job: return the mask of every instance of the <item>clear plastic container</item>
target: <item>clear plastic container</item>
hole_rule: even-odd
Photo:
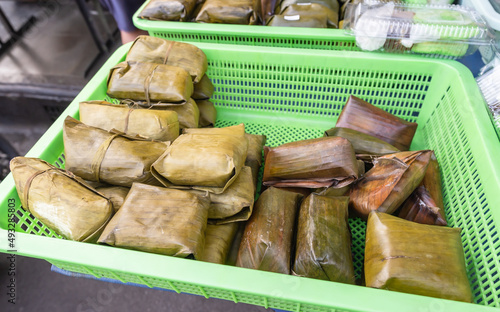
[[[424,55],[428,56],[455,59],[474,53],[481,46],[489,46],[494,44],[495,38],[493,31],[489,28],[484,19],[477,12],[470,8],[454,5],[428,5],[374,1],[367,1],[357,4],[349,4],[346,10],[343,28],[350,34],[356,37],[356,45],[364,51],[381,51]]]

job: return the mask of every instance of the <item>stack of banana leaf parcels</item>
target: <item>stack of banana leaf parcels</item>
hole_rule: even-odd
[[[467,276],[459,228],[448,228],[444,211],[439,164],[432,150],[409,151],[417,126],[353,96],[348,99],[334,128],[327,130],[322,137],[288,143],[267,148],[265,135],[246,133],[244,123],[215,129],[216,111],[210,100],[215,88],[206,74],[207,60],[204,52],[192,45],[148,37],[139,37],[132,46],[126,59],[111,70],[108,80],[108,95],[121,104],[98,101],[80,102],[79,120],[67,116],[63,128],[65,171],[39,159],[16,156],[11,162],[11,169],[23,208],[66,239],[273,272],[469,302],[472,298]],[[348,218],[360,218],[367,221],[364,267],[364,278],[356,280],[353,266],[352,245]]]
[[[260,25],[290,27],[333,28],[339,28],[339,18],[342,20],[348,0],[334,0],[217,0],[151,0],[138,15],[142,19],[162,21],[173,21],[207,23],[237,24],[248,25]]]

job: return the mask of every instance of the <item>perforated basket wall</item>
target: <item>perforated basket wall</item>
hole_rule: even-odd
[[[323,131],[335,125],[336,119],[350,94],[356,95],[396,115],[419,124],[411,149],[434,149],[441,167],[446,215],[450,226],[462,228],[462,239],[470,284],[473,290],[475,304],[500,307],[500,245],[495,208],[500,207],[496,190],[500,189],[497,174],[499,164],[492,161],[492,152],[496,149],[489,141],[499,143],[483,104],[473,105],[481,99],[471,74],[452,62],[412,58],[340,52],[333,53],[305,50],[239,47],[199,44],[209,59],[209,75],[217,89],[212,99],[218,110],[217,128],[244,122],[248,133],[266,134],[268,146],[276,146],[287,142],[323,136]],[[183,292],[293,311],[336,311],[338,302],[333,302],[328,306],[294,302],[271,294],[250,294],[227,290],[215,280],[212,285],[199,286],[194,282],[174,281],[128,273],[79,262],[76,258],[71,261],[60,261],[51,257],[51,263],[66,270]],[[107,99],[105,82],[107,68],[123,59],[126,49],[121,48],[97,75],[89,87],[71,104],[66,113],[77,117],[77,101]],[[53,130],[53,137],[44,140],[52,144],[38,144],[30,153],[62,167],[64,162],[61,130]],[[363,262],[365,223],[353,218],[350,222],[353,240],[352,245],[354,263],[357,277],[361,276]],[[20,209],[17,213],[18,231],[40,235],[58,237],[55,233],[48,229],[32,216]],[[11,182],[8,192],[4,183],[0,187],[9,197],[17,196]],[[53,126],[61,128],[63,116]],[[417,309],[421,303],[408,301]],[[282,293],[287,291],[287,285],[283,285]],[[170,257],[164,257],[167,267]],[[484,111],[474,111],[481,106]],[[352,303],[354,311],[357,303]]]

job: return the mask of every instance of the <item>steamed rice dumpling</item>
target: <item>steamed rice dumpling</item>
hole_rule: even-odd
[[[302,15],[298,14],[294,15],[286,14],[288,15],[275,15],[271,17],[268,21],[267,26],[292,27],[320,28],[327,28],[327,15],[319,13],[315,15]]]
[[[169,143],[152,141],[136,140],[108,132],[98,128],[88,126],[68,116],[65,120],[63,130],[64,147],[66,160],[66,169],[86,180],[109,183],[110,184],[130,187],[133,182],[151,183],[155,181],[151,173],[151,166],[167,149]]]
[[[197,128],[199,124],[201,115],[200,116],[200,111],[198,106],[194,100],[191,98],[183,105],[174,105],[158,107],[155,107],[155,110],[162,110],[176,112],[178,116],[179,123],[179,127],[181,130],[187,128]]]
[[[248,141],[248,151],[246,160],[245,165],[250,167],[252,171],[253,182],[255,191],[257,191],[258,176],[262,164],[263,156],[262,158],[263,148],[267,140],[266,135],[244,134]]]
[[[459,228],[451,228],[420,224],[401,219],[384,213],[372,212],[368,217],[364,266],[366,286],[426,296],[468,302],[472,302],[472,295],[467,276],[464,255]]]
[[[208,76],[205,74],[198,83],[194,84],[194,91],[192,97],[193,99],[198,100],[207,100],[211,98],[214,92],[214,86]]]
[[[374,160],[374,167],[371,169],[353,185],[350,194],[350,205],[356,211],[357,215],[366,220],[370,212],[376,210],[380,212],[393,213],[411,194],[418,186],[421,182],[427,168],[432,151],[428,150],[419,151],[401,152],[382,156]]]
[[[199,127],[212,127],[215,125],[216,121],[217,113],[216,109],[214,105],[211,101],[207,100],[197,100],[196,103],[198,107],[200,116],[199,119]]]
[[[192,78],[193,83],[198,83],[205,74],[208,64],[206,55],[202,50],[192,44],[167,40],[160,38],[148,36],[138,36],[132,45],[126,57],[126,61],[147,62],[162,64],[179,67],[184,69],[189,73]]]
[[[447,225],[446,219],[443,219],[444,212],[442,212],[442,208],[438,207],[438,206],[432,198],[427,190],[424,186],[420,186],[415,190],[405,202],[402,206],[401,210],[398,216],[401,218],[411,221],[423,224],[438,225]]]
[[[139,18],[151,20],[174,21],[186,21],[189,17],[195,6],[198,0],[151,0],[139,15]]]
[[[329,9],[322,5],[315,3],[300,3],[298,4],[293,4],[283,9],[282,7],[281,15],[290,16],[300,16],[300,18],[311,17],[316,19],[320,21],[326,21],[322,28],[326,27],[333,28],[338,28],[338,10],[334,11]]]
[[[96,190],[110,200],[113,206],[113,209],[115,213],[117,212],[122,205],[130,189],[130,188],[118,186],[103,186],[105,187],[100,187],[96,188]]]
[[[129,108],[128,105],[114,104],[104,101],[89,101],[87,102],[81,102],[79,106],[80,120],[87,125],[103,129],[107,131],[114,129],[132,136],[138,135],[147,139],[163,141],[173,141],[179,136],[179,123],[177,113],[173,111]]]
[[[196,18],[196,22],[211,23],[236,24],[241,24],[248,25],[255,24],[259,21],[258,16],[260,9],[260,0],[205,0]]]
[[[154,175],[163,185],[171,187],[190,188],[207,191],[213,193],[220,194],[232,184],[240,173],[246,158],[248,144],[244,136],[244,128],[243,124],[230,131],[225,128],[188,129],[194,132],[179,136],[159,159],[152,166]],[[208,131],[207,134],[196,132],[201,131]]]
[[[330,197],[317,195],[313,193],[303,200],[299,212],[296,244],[295,259],[293,267],[293,273],[300,276],[345,283],[354,284],[355,280],[351,249],[351,240],[348,222],[348,209],[349,197]]]
[[[254,212],[251,217],[247,222],[239,250],[236,265],[240,267],[249,268],[285,274],[290,274],[291,250],[295,219],[302,195],[284,190],[270,187],[261,194],[255,206]]]
[[[205,244],[203,252],[199,260],[214,263],[223,264],[225,263],[233,241],[235,235],[238,228],[238,223],[231,223],[227,224],[219,225],[214,225],[208,224],[206,229],[205,240]]]
[[[324,132],[324,136],[337,136],[342,137],[348,140],[352,144],[356,154],[379,155],[389,154],[399,152],[399,150],[393,146],[388,143],[368,134],[351,129],[347,128],[335,127]]]
[[[349,128],[375,137],[390,144],[401,151],[405,151],[409,149],[414,135],[417,128],[417,124],[412,122],[408,122],[375,106],[354,96],[350,96],[337,121],[336,127]]]
[[[133,61],[126,61],[118,64],[113,67],[110,72],[107,83],[107,94],[111,97],[119,99],[128,99],[145,102],[136,102],[140,105],[148,107],[153,106],[153,102],[172,103],[177,103],[182,104],[191,98],[193,91],[193,84],[189,73],[183,68],[168,65],[151,63],[141,63]]]
[[[138,183],[134,183],[122,206],[109,223],[97,242],[113,246],[179,257],[186,257],[193,256],[196,260],[202,256],[205,241],[205,233],[209,201],[208,197],[197,196],[188,192]]]
[[[70,173],[55,167],[44,161],[36,158],[16,157],[10,161],[10,167],[21,203],[23,208],[32,214],[44,224],[66,239],[89,242],[95,242],[112,216],[113,209],[110,201],[97,191],[88,185],[82,180]]]
[[[263,184],[268,186],[285,187],[296,187],[315,188],[335,186],[340,187],[351,184],[357,179],[359,170],[353,147],[349,141],[340,137],[323,137],[321,138],[298,141],[284,144],[274,148],[265,148],[268,149],[265,161],[263,180]]]

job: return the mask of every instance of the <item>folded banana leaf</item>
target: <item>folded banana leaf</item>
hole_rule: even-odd
[[[89,101],[79,103],[80,120],[87,125],[103,129],[107,131],[114,129],[132,136],[138,135],[147,139],[163,141],[174,141],[179,135],[179,124],[177,112],[146,109],[139,109],[131,108],[126,105],[118,104],[114,104],[104,101]]]
[[[238,227],[238,223],[228,223],[230,224],[216,225],[208,224],[206,229],[204,250],[200,259],[202,261],[221,264],[225,264],[228,255]]]
[[[270,187],[261,194],[255,206],[254,212],[251,217],[247,222],[243,236],[240,245],[236,266],[286,274],[290,274],[291,252],[295,219],[302,195],[272,187]]]
[[[350,141],[354,149],[356,154],[379,155],[389,154],[399,152],[399,150],[390,144],[371,135],[348,128],[335,127],[325,131],[324,136],[337,136],[342,137]]]
[[[402,151],[407,151],[410,146],[417,127],[416,123],[406,121],[354,96],[350,96],[340,115],[335,127],[349,128],[375,137],[390,144],[398,149]]]
[[[193,99],[198,100],[207,100],[211,98],[214,92],[214,86],[208,76],[205,74],[198,83],[194,84],[194,91],[192,97]]]
[[[37,158],[15,157],[10,161],[10,168],[23,209],[31,213],[44,224],[66,239],[88,242],[95,242],[111,218],[113,211],[111,202],[99,192],[71,173],[57,168],[46,162]]]
[[[130,187],[133,182],[151,183],[156,182],[151,172],[151,166],[166,150],[169,145],[168,142],[162,142],[139,140],[135,140],[130,137],[126,137],[120,134],[114,134],[98,128],[88,126],[69,116],[65,119],[63,130],[64,149],[66,160],[66,170],[70,171],[82,178],[91,181],[104,182],[115,185]]]
[[[208,64],[206,55],[202,50],[192,44],[167,40],[160,38],[148,36],[139,36],[133,43],[126,57],[126,61],[147,62],[162,64],[179,67],[188,71],[194,83],[199,83],[207,70]]]
[[[108,224],[97,242],[118,247],[179,257],[193,257],[199,260],[202,254],[205,242],[205,233],[209,202],[209,198],[195,195],[188,192],[138,183],[134,183],[122,206]]]
[[[207,23],[239,24],[250,25],[256,24],[259,20],[258,15],[260,11],[260,0],[206,0],[200,10],[196,18],[196,22]]]
[[[211,101],[207,100],[197,100],[196,103],[198,107],[200,116],[199,119],[199,127],[212,127],[215,125],[217,116],[217,111],[214,105]]]
[[[438,225],[447,225],[446,219],[442,219],[442,208],[438,207],[434,200],[432,198],[427,190],[423,185],[417,188],[403,204],[401,210],[398,215],[401,218],[411,221],[423,224]]]
[[[130,188],[118,186],[107,186],[103,187],[100,187],[96,188],[96,190],[110,200],[113,206],[114,213],[116,213],[122,205],[130,189]]]
[[[268,186],[285,187],[296,187],[315,188],[336,186],[341,187],[350,184],[356,180],[359,173],[359,169],[353,148],[349,141],[340,137],[323,137],[320,138],[287,143],[274,148],[268,148],[264,169],[263,184]]]
[[[330,197],[317,195],[313,193],[305,199],[304,199],[299,210],[295,257],[293,268],[293,272],[295,275],[350,284],[354,284],[355,280],[351,249],[351,239],[348,221],[348,209],[349,197]]]
[[[253,182],[255,191],[257,191],[258,178],[260,169],[262,165],[263,156],[262,158],[263,148],[267,140],[266,135],[244,134],[248,141],[248,151],[246,160],[245,165],[250,167],[252,171]]]
[[[208,133],[190,133],[181,135],[168,147],[166,151],[152,166],[153,175],[164,185],[169,187],[190,188],[207,191],[211,193],[220,194],[232,184],[240,173],[246,158],[248,144],[244,136],[244,124],[232,129],[221,128],[188,129],[192,131],[200,130]],[[231,135],[226,133],[232,131]]]
[[[162,21],[186,21],[189,17],[194,9],[194,8],[198,0],[150,0],[147,6],[141,12],[138,17],[142,19]]]
[[[185,134],[198,134],[211,135],[209,134],[226,135],[235,136],[239,138],[243,137],[247,138],[246,134],[245,133],[245,129],[244,124],[240,124],[238,125],[220,128],[189,128],[183,129],[182,133]]]
[[[333,11],[334,12],[338,12],[339,8],[339,4],[337,0],[282,0],[280,3],[280,12],[282,12],[286,10],[289,6],[298,4],[299,5],[303,5],[307,7],[310,4],[318,4],[323,6],[329,10]]]
[[[358,178],[362,177],[365,173],[365,165],[364,161],[360,160],[357,160],[358,166]]]
[[[193,85],[191,77],[185,69],[169,65],[150,63],[141,63],[134,61],[126,61],[118,64],[111,69],[108,78],[107,85],[108,89],[107,94],[111,97],[119,99],[128,99],[146,102],[136,102],[142,106],[151,107],[154,102],[168,103],[166,105],[174,105],[172,103],[182,104],[189,100],[193,92]]]
[[[291,14],[283,15],[274,15],[268,19],[267,26],[282,27],[294,27],[317,28],[327,28],[327,17],[326,13],[321,14],[319,11],[317,15],[304,14],[289,15]]]
[[[433,152],[431,155],[429,165],[423,179],[422,184],[426,189],[432,199],[440,210],[439,211],[442,219],[446,222],[446,214],[445,216],[443,197],[442,193],[441,178],[439,166],[435,153]]]
[[[341,196],[349,196],[350,188],[351,190],[351,185],[350,185],[339,188],[334,187],[317,189],[315,192],[319,195],[324,196],[336,197]]]
[[[472,302],[472,295],[467,276],[464,255],[459,228],[452,228],[420,224],[401,219],[384,213],[373,212],[368,217],[364,266],[366,286],[426,296],[468,302]]]
[[[197,128],[199,124],[201,116],[201,113],[198,106],[194,100],[191,97],[184,105],[180,105],[160,106],[158,107],[153,105],[156,110],[163,110],[175,112],[177,113],[179,122],[179,129],[192,128]]]
[[[374,162],[374,167],[370,170],[352,186],[350,194],[350,205],[360,217],[366,220],[370,212],[376,210],[380,212],[393,213],[406,200],[422,181],[428,166],[432,151],[428,150],[418,151],[400,152],[379,157]]]
[[[302,19],[307,16],[312,17],[318,20],[325,21],[323,28],[338,28],[338,3],[336,10],[332,10],[328,8],[323,5],[316,3],[300,3],[296,4],[292,4],[286,7],[286,8],[282,6],[281,15],[290,16],[295,16],[299,15]],[[336,1],[331,1],[336,3]],[[326,16],[326,21],[324,20]]]
[[[277,10],[279,6],[279,1],[277,0],[261,0],[261,13],[262,21],[264,25],[267,25],[268,20],[272,18]]]

